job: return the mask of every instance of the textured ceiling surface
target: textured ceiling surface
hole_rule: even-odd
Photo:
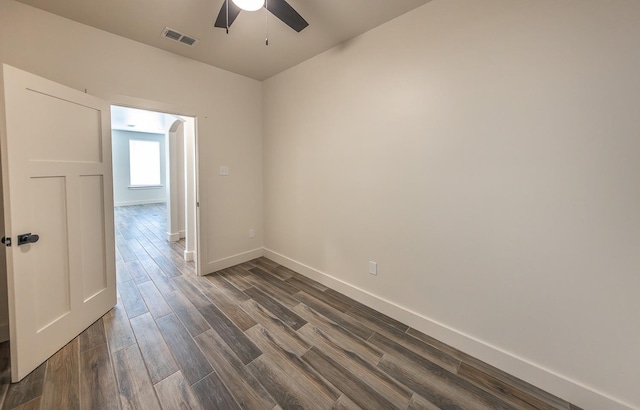
[[[18,0],[24,3],[75,21],[230,71],[259,80],[263,80],[424,4],[430,0],[287,0],[308,21],[309,26],[298,34],[264,9],[253,12],[242,11],[231,27],[229,34],[213,25],[224,0],[116,0],[102,1],[72,0],[59,1],[43,0]],[[199,40],[193,48],[162,37],[161,33],[166,26]],[[269,45],[265,46],[265,39],[268,35]]]

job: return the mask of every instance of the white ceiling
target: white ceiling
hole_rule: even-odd
[[[265,79],[430,1],[428,0],[288,0],[289,4],[297,10],[309,23],[308,27],[298,34],[264,9],[254,12],[242,11],[232,26],[228,35],[222,29],[212,26],[224,0],[104,0],[100,1],[74,0],[55,1],[47,0],[18,0],[24,3],[81,23],[88,25],[230,71],[260,80]],[[161,33],[166,26],[199,40],[193,48],[162,37]],[[269,46],[265,45],[267,17],[268,18]]]
[[[164,134],[169,128],[178,118],[170,114],[125,107],[115,106],[111,106],[111,129],[118,130],[147,133]]]

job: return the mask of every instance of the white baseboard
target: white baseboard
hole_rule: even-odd
[[[167,236],[167,240],[170,242],[175,242],[186,237],[186,232],[185,230],[181,230],[180,232],[174,233],[167,232],[166,234]]]
[[[263,256],[263,248],[260,248],[245,252],[225,258],[220,259],[212,262],[208,262],[203,268],[203,275],[205,275],[239,264],[246,262],[259,257]]]
[[[4,325],[0,325],[0,343],[4,342],[9,340],[9,328],[7,324],[2,324]]]
[[[155,199],[151,199],[149,200],[129,201],[114,202],[114,206],[125,206],[142,205],[160,203],[166,203],[166,201],[164,200]]]
[[[196,259],[196,252],[194,251],[184,251],[184,258],[186,262],[195,261]]]
[[[346,295],[370,307],[468,354],[561,398],[586,409],[597,409],[620,410],[637,409],[603,393],[526,360],[427,317],[352,285],[326,273],[317,270],[264,247],[263,256]]]

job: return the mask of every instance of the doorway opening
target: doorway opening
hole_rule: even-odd
[[[113,105],[111,105],[112,150],[116,246],[116,258],[118,275],[121,271],[131,276],[144,275],[150,270],[157,271],[156,266],[167,276],[172,276],[176,269],[182,271],[187,270],[197,275],[196,192],[196,162],[195,117]]]

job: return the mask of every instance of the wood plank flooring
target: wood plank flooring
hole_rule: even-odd
[[[118,305],[18,384],[9,384],[8,343],[0,344],[0,409],[430,409],[578,409],[569,403],[551,395],[263,257],[201,278],[194,275],[194,265],[183,261],[184,244],[165,241],[164,205],[116,207]]]

